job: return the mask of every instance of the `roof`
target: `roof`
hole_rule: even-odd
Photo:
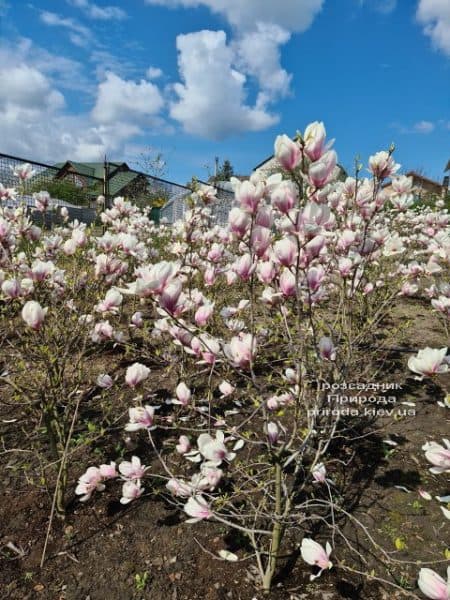
[[[446,172],[450,170],[450,159],[449,159],[446,166],[444,170],[444,172]]]
[[[441,188],[442,188],[442,184],[441,183],[434,180],[432,180],[425,176],[415,171],[410,171],[406,173],[406,176],[411,177],[422,180],[425,182],[432,184]]]

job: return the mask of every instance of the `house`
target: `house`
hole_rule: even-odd
[[[445,178],[442,184],[427,177],[415,171],[409,171],[405,174],[412,179],[413,185],[412,190],[416,199],[418,200],[422,200],[427,197],[434,196],[442,197],[446,194],[448,187],[448,181],[446,186],[445,183]],[[388,181],[382,188],[389,194],[391,191],[392,183]]]
[[[56,179],[62,179],[71,181],[76,187],[85,188],[92,188],[93,195],[97,195],[103,192],[103,186],[98,184],[103,182],[106,169],[108,195],[111,197],[123,196],[124,197],[130,197],[134,199],[144,197],[149,193],[148,180],[146,176],[133,170],[124,162],[94,162],[84,163],[72,161],[67,161],[64,163],[57,163],[55,166],[58,170],[54,177]]]

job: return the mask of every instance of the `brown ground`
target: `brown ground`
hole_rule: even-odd
[[[235,564],[214,560],[200,545],[215,553],[227,547],[242,556],[241,542],[215,523],[184,524],[185,517],[164,501],[146,497],[124,508],[117,501],[117,490],[110,489],[85,504],[73,500],[65,522],[55,522],[44,567],[39,566],[52,499],[37,481],[27,483],[24,473],[36,480],[32,459],[21,453],[0,451],[0,551],[1,565],[0,580],[1,598],[24,600],[30,598],[50,600],[141,600],[252,600],[355,599],[374,600],[414,597],[412,591],[405,595],[340,568],[332,569],[310,585],[309,580],[310,568],[295,557],[286,563],[270,596],[264,596],[255,586],[251,560]],[[416,402],[416,417],[379,419],[374,425],[375,433],[361,441],[357,460],[347,476],[350,483],[346,506],[370,531],[375,540],[397,561],[443,561],[433,567],[444,574],[444,556],[449,538],[438,503],[421,500],[416,491],[421,486],[433,495],[449,494],[444,477],[430,475],[420,446],[427,440],[448,437],[450,412],[437,406],[436,401],[443,397],[443,388],[450,389],[450,377],[441,376],[434,384],[412,380],[406,366],[409,352],[395,351],[390,354],[386,368],[391,372],[379,377],[379,381],[397,381],[404,385],[396,401]],[[348,521],[343,527],[347,538],[367,559],[367,566],[361,563],[337,540],[338,559],[357,570],[369,572],[373,569],[379,575],[413,590],[419,566],[397,564],[389,577],[364,535]],[[392,316],[393,320],[413,319],[413,324],[398,344],[413,349],[444,346],[443,329],[424,306],[407,300]],[[20,446],[27,435],[27,423],[21,411],[0,403],[0,424],[4,450]],[[86,449],[81,451],[71,476],[73,482],[90,463],[98,462]],[[100,460],[114,456],[113,444],[122,434],[118,430],[107,444]],[[24,551],[22,558],[6,548],[8,541]],[[135,576],[146,574],[147,579],[140,589]],[[398,443],[395,449],[382,443],[388,437]],[[112,355],[107,360],[121,361],[120,355]],[[398,489],[395,485],[405,486],[411,493]],[[3,422],[13,418],[20,419],[14,423]],[[406,547],[398,550],[399,541]]]

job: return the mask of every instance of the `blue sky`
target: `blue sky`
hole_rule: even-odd
[[[450,154],[450,4],[448,0],[152,0],[13,0],[0,0],[0,151],[43,161],[100,159],[105,155],[134,164],[148,147],[163,153],[167,163],[166,177],[183,184],[194,175],[205,178],[216,157],[231,160],[236,173],[245,174],[272,153],[274,137],[279,133],[293,134],[313,120],[324,121],[329,137],[334,139],[340,162],[350,171],[356,154],[365,162],[369,155],[394,143],[404,171],[416,168],[439,181]]]

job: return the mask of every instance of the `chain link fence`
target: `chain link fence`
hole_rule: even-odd
[[[142,208],[152,206],[150,217],[157,223],[161,221],[171,224],[183,218],[188,206],[187,200],[191,193],[190,188],[131,169],[124,163],[113,162],[99,163],[73,163],[69,161],[50,165],[0,153],[0,183],[5,187],[14,187],[20,191],[21,202],[25,202],[30,208],[34,208],[33,194],[44,190],[50,194],[52,207],[66,205],[71,219],[77,219],[88,224],[92,223],[96,217],[95,203],[98,196],[105,195],[107,207],[115,197],[120,196]],[[223,226],[227,221],[229,212],[233,204],[234,195],[231,191],[216,187],[217,199],[211,206],[214,221]],[[32,170],[32,176],[21,183],[13,172],[24,163],[28,163]],[[8,199],[8,205],[14,205],[14,200]],[[54,213],[53,222],[57,222],[57,213]]]

